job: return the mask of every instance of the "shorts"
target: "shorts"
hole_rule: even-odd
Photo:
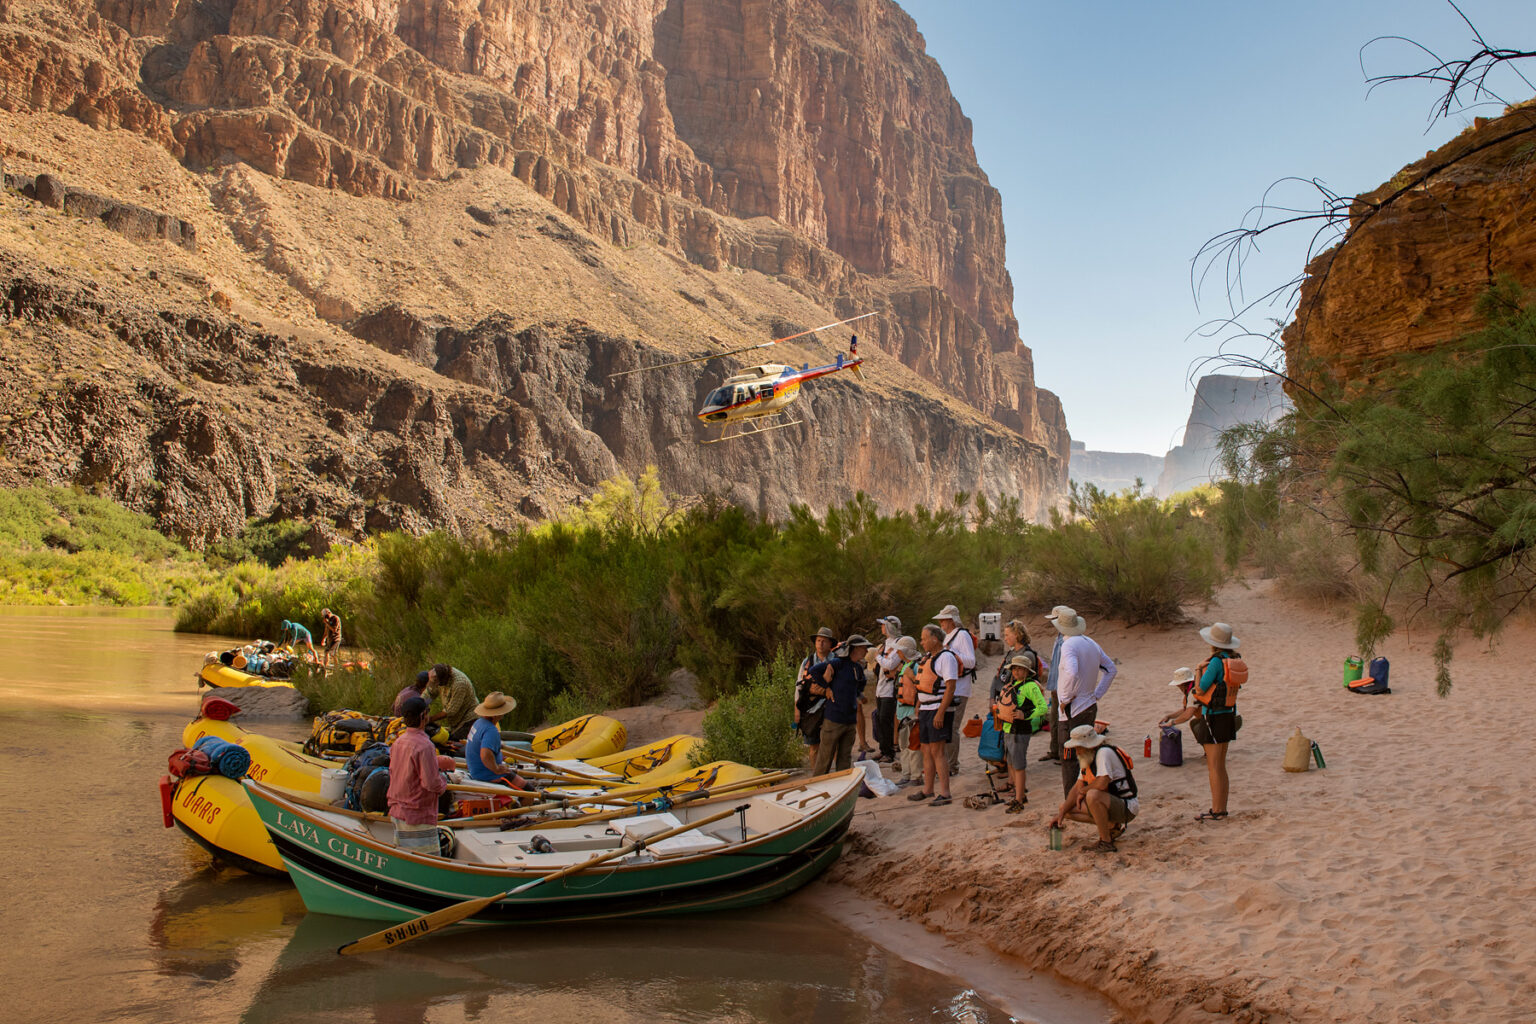
[[[392,818],[395,829],[395,845],[401,849],[424,854],[440,855],[440,842],[436,825],[426,825],[406,823]]]
[[[1026,731],[1005,733],[1002,738],[1006,760],[1009,768],[1018,771],[1026,770],[1028,748],[1031,734]]]
[[[807,746],[819,746],[824,713],[823,709],[812,712],[801,713],[799,725],[803,741]]]
[[[1221,713],[1208,716],[1198,715],[1190,721],[1191,730],[1197,742],[1204,746],[1230,743],[1235,737],[1238,725],[1236,713]]]
[[[1113,794],[1108,794],[1110,800],[1109,819],[1112,824],[1121,825],[1128,824],[1137,815],[1130,811],[1126,800]]]
[[[919,741],[924,744],[945,743],[951,742],[952,730],[952,723],[955,716],[952,709],[944,716],[946,725],[942,728],[935,728],[933,724],[937,709],[925,711],[920,710],[918,714]]]

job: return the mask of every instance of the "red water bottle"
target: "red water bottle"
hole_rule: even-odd
[[[1144,743],[1144,758],[1149,759],[1152,755],[1152,744],[1150,735],[1147,735]]]

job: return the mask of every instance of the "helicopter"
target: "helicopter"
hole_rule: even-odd
[[[798,398],[801,385],[806,381],[850,369],[862,380],[861,366],[865,359],[857,354],[857,335],[853,335],[847,355],[839,351],[833,363],[814,367],[806,363],[799,368],[783,364],[769,363],[751,367],[729,377],[706,397],[695,417],[707,426],[720,428],[720,436],[704,440],[702,444],[713,444],[797,425],[801,420],[766,422],[781,415]],[[657,369],[700,362],[760,349],[817,333],[875,315],[870,312],[759,344],[610,374],[610,378]]]

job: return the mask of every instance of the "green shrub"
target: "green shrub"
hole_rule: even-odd
[[[1112,496],[1091,485],[1079,491],[1074,483],[1069,500],[1069,519],[1053,511],[1051,528],[1031,531],[1027,545],[1030,569],[1020,583],[1019,592],[1035,607],[1062,604],[1135,623],[1168,624],[1184,620],[1183,605],[1194,600],[1210,600],[1221,577],[1214,557],[1218,537],[1197,506],[1162,502],[1135,489]]]
[[[772,661],[758,664],[734,693],[722,699],[705,716],[702,729],[704,742],[690,754],[693,764],[703,764],[718,760],[733,761],[762,769],[799,767],[803,763],[804,749],[797,732],[792,731],[792,693],[800,659],[788,645],[779,648]]]
[[[215,633],[231,636],[274,639],[285,619],[307,624],[319,642],[319,612],[329,606],[343,618],[343,636],[349,646],[367,646],[367,636],[354,616],[367,600],[377,561],[377,551],[372,541],[359,545],[336,545],[320,559],[286,562],[274,569],[256,562],[245,562],[216,575],[212,581],[189,594],[178,610],[177,631]]]
[[[369,670],[332,668],[323,674],[302,663],[297,668],[291,681],[296,689],[307,698],[313,715],[320,715],[330,710],[349,709],[373,715],[389,715],[399,688],[377,677]]]

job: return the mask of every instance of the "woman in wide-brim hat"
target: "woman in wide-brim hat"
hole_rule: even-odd
[[[1228,623],[1217,622],[1200,630],[1201,639],[1210,646],[1211,656],[1192,674],[1194,703],[1173,714],[1164,717],[1160,724],[1178,724],[1188,721],[1205,754],[1211,797],[1211,808],[1195,818],[1199,821],[1219,821],[1228,817],[1229,779],[1226,764],[1227,747],[1235,737],[1238,725],[1237,710],[1226,701],[1214,699],[1214,689],[1226,679],[1226,660],[1241,657],[1236,653],[1241,643]],[[1176,677],[1171,686],[1185,681]],[[1180,670],[1179,676],[1189,670]]]

